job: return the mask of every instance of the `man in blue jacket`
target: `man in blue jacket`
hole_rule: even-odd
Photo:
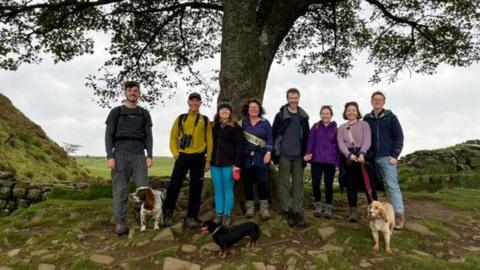
[[[368,122],[370,126],[372,134],[372,142],[371,149],[373,153],[376,168],[382,176],[391,196],[392,203],[395,213],[395,229],[402,229],[405,221],[403,200],[402,195],[398,181],[397,160],[402,150],[404,137],[402,128],[396,116],[392,111],[384,109],[385,101],[385,96],[381,91],[376,91],[371,96],[371,103],[373,108],[372,112],[368,114],[364,117],[364,121]]]

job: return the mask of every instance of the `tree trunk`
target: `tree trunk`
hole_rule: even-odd
[[[240,120],[242,107],[249,99],[256,98],[262,101],[271,64],[280,45],[297,19],[305,13],[307,6],[303,0],[262,1],[257,13],[257,0],[224,0],[223,5],[222,40],[221,47],[220,94],[218,100],[228,100],[232,103],[235,116]],[[245,200],[243,189],[243,180],[236,182],[235,195],[236,209],[242,212]],[[276,188],[274,178],[276,174],[275,170],[270,170],[269,179],[270,196],[273,208],[277,207]]]
[[[262,1],[257,12],[257,0],[224,0],[223,5],[222,40],[221,47],[220,93],[219,100],[229,100],[234,105],[234,114],[239,118],[241,109],[248,99],[256,98],[262,101],[270,68],[279,47],[297,19],[305,14],[308,4],[303,0]]]
[[[259,77],[257,71],[259,64],[259,42],[257,33],[256,14],[257,0],[225,0],[223,4],[222,41],[221,46],[220,94],[219,100],[226,99],[232,102],[234,106],[234,114],[238,117],[241,111],[241,107],[248,99],[256,97],[261,99],[265,90],[260,88],[260,81],[266,81],[266,77],[262,78]]]

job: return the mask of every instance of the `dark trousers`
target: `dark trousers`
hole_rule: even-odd
[[[314,198],[315,202],[321,202],[321,194],[320,190],[322,174],[324,176],[325,194],[325,204],[332,204],[333,196],[333,183],[336,169],[334,164],[312,162],[311,164],[312,186]]]
[[[164,203],[164,210],[173,212],[175,208],[177,199],[188,171],[190,178],[189,197],[187,217],[197,218],[201,202],[201,196],[202,192],[205,163],[205,153],[197,154],[190,154],[180,153],[179,157],[176,159],[171,177],[171,181],[167,189],[166,199]]]
[[[253,167],[243,169],[244,173],[244,182],[245,196],[246,200],[254,200],[253,187],[253,183],[257,182],[258,191],[260,200],[268,200],[268,168],[263,168],[256,166],[251,166]]]
[[[372,202],[368,195],[367,191],[365,187],[364,180],[360,164],[356,162],[352,162],[350,165],[346,164],[346,173],[345,177],[346,179],[347,191],[348,203],[350,207],[357,207],[358,203],[358,199],[357,192],[359,190],[364,190],[369,204]],[[371,186],[373,200],[377,200],[377,195],[374,187]],[[374,183],[370,183],[371,185]]]

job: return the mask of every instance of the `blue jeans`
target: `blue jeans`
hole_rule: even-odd
[[[397,166],[389,163],[389,157],[378,157],[374,159],[378,171],[381,175],[387,187],[390,194],[392,203],[395,213],[402,214],[404,213],[404,209],[402,196],[398,180]]]
[[[223,167],[212,166],[210,171],[214,187],[215,195],[215,202],[216,214],[219,215],[223,214],[230,216],[231,214],[234,202],[234,182],[232,178],[232,166],[221,166]]]

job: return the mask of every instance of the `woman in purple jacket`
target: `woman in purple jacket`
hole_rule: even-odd
[[[333,182],[336,169],[339,165],[339,153],[337,145],[337,124],[332,119],[333,112],[331,106],[321,106],[320,113],[321,121],[320,121],[313,125],[309,135],[306,153],[304,160],[311,163],[312,186],[314,198],[314,205],[315,209],[314,214],[315,217],[321,217],[322,213],[321,200],[321,194],[320,189],[322,174],[324,175],[325,195],[325,204],[323,216],[329,219],[332,213],[333,189]]]
[[[341,125],[338,130],[337,139],[339,149],[344,157],[342,164],[345,169],[344,181],[347,187],[347,193],[349,208],[349,216],[348,218],[350,222],[356,222],[358,218],[358,212],[357,207],[358,201],[357,190],[362,188],[366,192],[368,203],[371,203],[371,199],[367,190],[364,184],[364,177],[362,171],[362,163],[365,163],[365,156],[371,145],[371,131],[368,123],[360,120],[362,116],[361,116],[357,102],[349,102],[345,104],[345,109],[343,113],[343,118],[348,122]],[[376,196],[375,189],[371,189],[373,199],[376,200]]]

